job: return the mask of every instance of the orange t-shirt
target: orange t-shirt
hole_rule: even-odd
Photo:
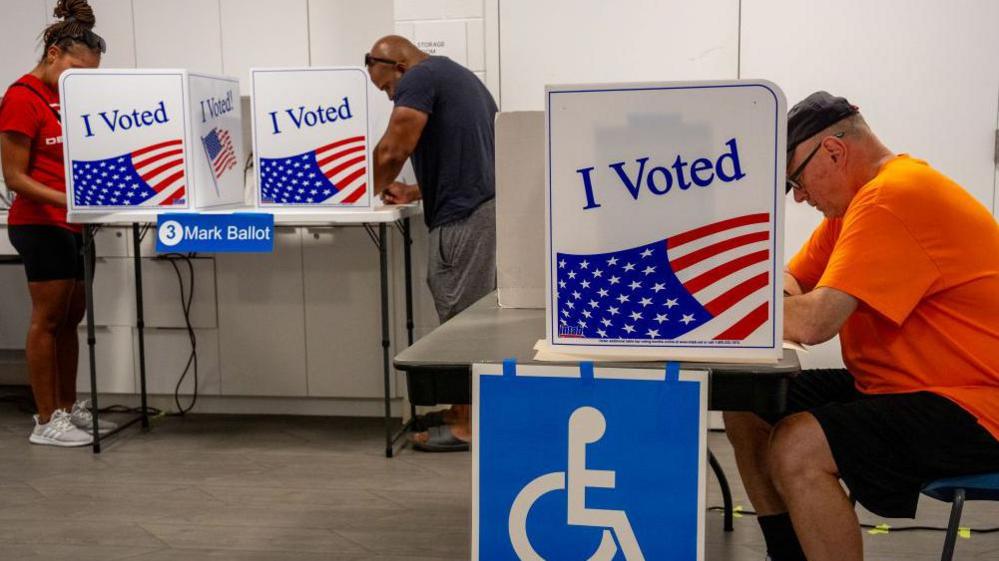
[[[867,394],[907,393],[925,390],[949,398],[977,418],[978,422],[999,440],[999,227],[990,212],[960,186],[922,161],[902,154],[885,164],[876,176],[859,190],[842,218],[824,220],[787,267],[805,291],[815,287],[832,287],[858,298],[859,305],[840,330],[843,360],[856,380],[857,390]]]

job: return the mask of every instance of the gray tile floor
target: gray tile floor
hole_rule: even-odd
[[[7,402],[0,406],[0,560],[117,560],[154,561],[239,560],[262,561],[422,561],[468,559],[469,527],[470,455],[462,454],[432,455],[405,450],[395,459],[383,458],[380,420],[331,418],[225,416],[199,415],[158,420],[149,434],[132,429],[109,444],[97,458],[88,449],[62,450],[28,445],[29,416]],[[753,516],[738,518],[734,533],[722,533],[720,513],[709,512],[707,528],[707,560],[763,560],[761,536]],[[916,532],[864,537],[868,560],[914,561],[939,559],[942,533]],[[999,560],[999,533],[959,540],[957,560]],[[965,526],[999,526],[999,503],[971,503],[966,511]],[[918,524],[945,525],[949,507],[924,498]],[[712,434],[709,443],[731,477],[737,479],[731,450],[722,434]],[[713,476],[709,481],[709,505],[722,504]],[[883,521],[863,512],[863,521],[905,526],[913,521]],[[736,504],[750,507],[740,486],[735,481]]]

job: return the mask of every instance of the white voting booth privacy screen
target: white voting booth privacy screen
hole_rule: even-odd
[[[649,359],[775,361],[781,356],[783,203],[786,150],[786,100],[777,85],[763,81],[547,86],[546,91],[547,346],[556,353]]]
[[[254,155],[257,178],[256,203],[260,208],[313,211],[320,209],[368,209],[372,206],[368,93],[368,74],[360,67],[295,68],[251,69],[251,93]]]
[[[480,561],[534,561],[572,559],[643,561],[696,561],[704,559],[707,372],[679,370],[678,362],[659,369],[595,368],[592,362],[573,366],[529,366],[507,363],[473,365],[473,458],[472,559]]]
[[[60,78],[61,107],[69,212],[82,214],[141,208],[166,211],[194,210],[231,207],[243,201],[243,177],[242,122],[238,108],[239,86],[238,79],[192,73],[175,69],[153,70],[81,70],[67,70]]]

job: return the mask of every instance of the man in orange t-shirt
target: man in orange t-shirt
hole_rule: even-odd
[[[821,343],[839,334],[846,370],[805,371],[791,383],[786,413],[767,419],[751,413],[726,413],[726,426],[746,489],[755,506],[772,561],[860,561],[864,557],[857,516],[839,481],[843,479],[854,498],[869,510],[884,517],[914,517],[921,487],[927,482],[944,477],[999,471],[999,227],[989,211],[958,185],[922,161],[889,151],[872,132],[856,108],[844,98],[817,91],[790,110],[788,124],[788,191],[793,190],[796,202],[807,202],[827,217],[786,268],[785,338],[809,344]]]

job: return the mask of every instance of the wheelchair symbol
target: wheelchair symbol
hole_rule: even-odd
[[[585,504],[585,495],[587,487],[609,489],[615,488],[615,471],[586,469],[586,446],[601,439],[606,431],[606,421],[601,411],[585,405],[575,410],[569,418],[568,472],[553,472],[542,475],[533,480],[520,491],[514,501],[509,514],[509,534],[513,548],[521,561],[545,561],[533,548],[527,536],[527,519],[531,508],[538,499],[549,492],[567,490],[569,525],[604,528],[600,544],[588,561],[612,561],[618,550],[618,543],[627,561],[644,561],[644,557],[625,512],[616,510],[588,509]]]

